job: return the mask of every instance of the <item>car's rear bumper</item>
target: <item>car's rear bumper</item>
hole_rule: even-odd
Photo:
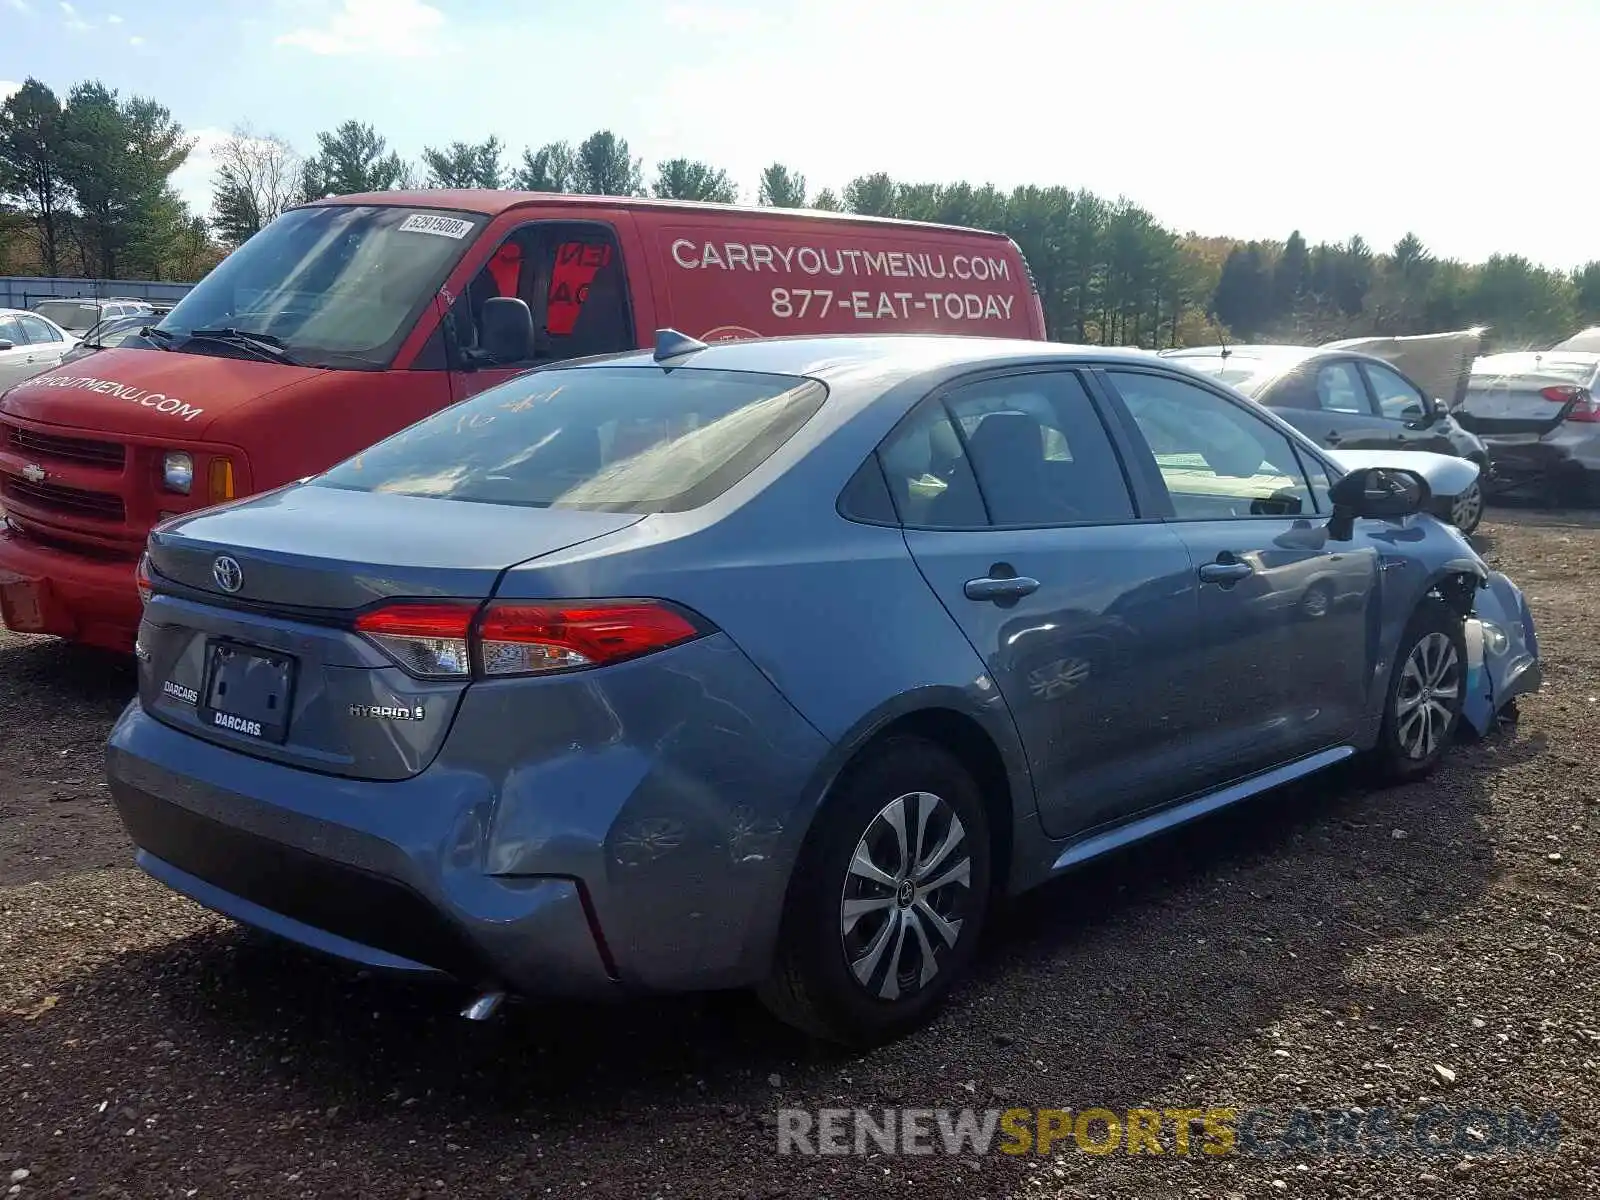
[[[535,950],[538,961],[530,976],[515,980],[521,988],[554,994],[604,992],[616,985],[615,971],[608,966],[586,917],[578,883],[567,879],[522,879],[492,921],[461,907],[450,916],[426,896],[411,862],[400,848],[349,830],[307,821],[279,823],[279,837],[263,836],[240,826],[278,815],[258,809],[240,821],[253,802],[236,794],[228,798],[226,820],[203,812],[223,797],[187,795],[199,808],[165,799],[117,777],[112,789],[117,808],[138,849],[135,860],[148,874],[209,908],[322,953],[383,970],[448,975],[470,985],[491,984],[519,974],[518,960]],[[306,847],[318,840],[340,844],[340,858]]]
[[[0,523],[0,623],[17,632],[54,635],[122,652],[132,651],[140,621],[141,605],[135,583],[135,562],[112,558],[96,558],[74,554],[37,542]]]
[[[443,752],[421,775],[394,783],[365,782],[300,770],[239,753],[175,730],[131,704],[112,731],[107,753],[110,791],[146,872],[213,909],[325,953],[381,969],[442,973],[466,983],[534,995],[591,995],[619,990],[693,990],[753,984],[767,971],[790,870],[805,830],[809,784],[828,747],[730,642],[716,636],[575,682],[576,678],[469,687]],[[588,718],[604,713],[605,735]]]
[[[1493,470],[1493,483],[1498,488],[1511,488],[1538,482],[1592,480],[1600,477],[1600,425],[1567,423],[1542,437],[1532,434],[1483,435]]]

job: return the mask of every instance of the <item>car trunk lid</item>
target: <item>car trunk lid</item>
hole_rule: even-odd
[[[1595,362],[1535,354],[1510,354],[1481,359],[1474,367],[1465,398],[1455,417],[1463,427],[1483,437],[1535,440],[1561,426],[1566,420],[1591,418],[1595,415],[1592,389],[1596,373]]]
[[[419,678],[401,669],[376,640],[355,630],[356,616],[380,601],[397,599],[484,601],[506,568],[627,527],[641,519],[638,515],[490,505],[299,486],[170,523],[151,534],[149,554],[153,589],[139,639],[141,704],[152,717],[245,754],[315,771],[370,780],[398,780],[423,771],[441,746],[470,676]]]

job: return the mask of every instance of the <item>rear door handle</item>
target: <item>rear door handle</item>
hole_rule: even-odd
[[[1253,568],[1248,562],[1236,561],[1219,561],[1202,564],[1198,569],[1199,578],[1202,582],[1226,585],[1238,582],[1253,573]]]
[[[964,586],[964,593],[967,598],[976,601],[996,601],[1015,600],[1030,595],[1040,587],[1040,580],[1023,576],[1006,577],[983,577],[967,581]]]

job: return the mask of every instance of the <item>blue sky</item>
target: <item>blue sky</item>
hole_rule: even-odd
[[[1359,234],[1383,247],[1413,228],[1436,253],[1474,259],[1505,250],[1564,268],[1600,256],[1600,153],[1595,142],[1600,0],[985,0],[593,0],[586,4],[459,0],[0,0],[0,92],[33,74],[62,91],[87,76],[162,100],[201,142],[177,181],[192,203],[208,203],[206,146],[240,122],[311,148],[315,133],[351,116],[374,123],[407,158],[426,145],[498,134],[513,150],[609,127],[628,139],[647,167],[665,156],[700,157],[730,169],[751,201],[759,168],[777,158],[804,172],[813,190],[877,169],[908,179],[1063,184],[1133,198],[1170,225],[1209,234],[1281,238],[1297,225],[1312,241]]]

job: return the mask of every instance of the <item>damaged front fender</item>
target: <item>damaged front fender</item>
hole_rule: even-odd
[[[1514,697],[1538,690],[1543,677],[1537,637],[1531,612],[1520,589],[1505,574],[1492,571],[1476,592],[1473,613],[1466,619],[1463,629],[1467,653],[1466,693],[1463,700],[1462,717],[1481,737],[1492,729],[1498,715]]]

